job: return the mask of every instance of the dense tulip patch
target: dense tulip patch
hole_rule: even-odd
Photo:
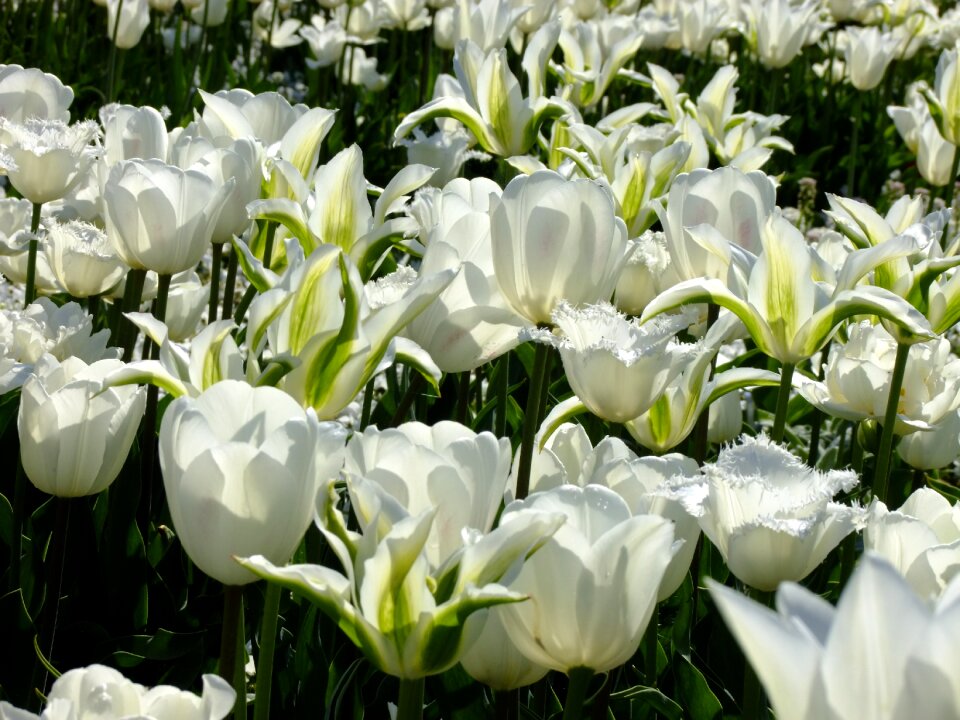
[[[960,228],[954,203],[960,164],[960,9],[936,0],[378,0],[0,0],[0,441],[7,470],[0,482],[0,720],[265,720],[272,718],[625,718],[960,719]]]

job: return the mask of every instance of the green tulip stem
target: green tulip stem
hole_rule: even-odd
[[[359,428],[361,432],[366,428],[370,421],[370,417],[372,410],[372,402],[375,389],[374,382],[372,378],[367,383],[365,387],[361,413],[360,424]]]
[[[98,321],[98,317],[101,305],[101,295],[92,295],[87,297],[87,310],[92,318],[94,330],[98,329],[100,324]]]
[[[28,262],[24,306],[26,307],[36,299],[36,287],[35,283],[37,255],[39,243],[37,235],[39,227],[41,213],[42,203],[33,203],[30,233],[31,233],[28,248]]]
[[[520,696],[519,689],[512,689],[508,690],[500,690],[494,691],[494,716],[502,720],[517,720],[519,717],[519,708]]]
[[[222,678],[233,685],[237,693],[237,703],[234,708],[245,702],[245,683],[237,681],[237,666],[240,659],[239,647],[241,638],[239,637],[242,623],[243,605],[242,586],[224,586],[224,599],[223,620],[220,652],[219,673]]]
[[[578,667],[570,670],[568,674],[569,683],[564,706],[563,720],[581,720],[583,716],[584,706],[587,699],[587,693],[591,681],[594,675],[594,671],[585,667]]]
[[[223,301],[221,311],[221,319],[229,319],[232,315],[238,265],[238,259],[237,252],[231,248],[228,258],[227,265],[227,272],[223,294]]]
[[[693,458],[699,466],[705,462],[708,446],[709,414],[709,406],[704,406],[696,422],[693,433]],[[707,312],[706,333],[710,330],[717,321],[719,314],[719,305],[709,304]],[[712,379],[715,373],[716,363],[716,353],[710,363],[708,381]]]
[[[414,404],[426,381],[420,373],[413,373],[406,391],[397,407],[391,420],[390,426],[394,427],[401,424],[407,420],[407,416]],[[363,401],[366,403],[366,396]]]
[[[856,197],[856,166],[858,157],[859,143],[859,139],[862,117],[862,97],[863,93],[859,91],[855,91],[855,96],[852,122],[853,122],[850,151],[848,158],[847,193],[849,197]]]
[[[397,720],[420,720],[423,716],[423,705],[425,681],[424,677],[416,679],[400,679]]]
[[[509,381],[509,353],[505,353],[498,363],[496,383],[496,411],[494,431],[498,438],[505,437],[507,429],[507,412]]]
[[[469,419],[469,410],[471,375],[470,370],[459,373],[458,380],[456,414],[455,420],[461,424],[466,424]]]
[[[269,221],[266,226],[264,250],[263,255],[263,266],[269,270],[271,263],[276,231],[278,226],[277,222]],[[255,286],[250,285],[245,292],[237,308],[235,319],[236,325],[241,325],[247,311],[257,292]]]
[[[791,363],[783,363],[781,370],[781,377],[777,400],[775,415],[771,438],[774,442],[778,443],[782,442],[784,434],[792,380],[795,368],[795,364]]]
[[[960,174],[960,148],[954,146],[954,156],[948,183],[946,189],[946,193],[945,204],[948,209],[952,208],[955,195],[955,190],[958,174]],[[949,239],[949,235],[944,232],[941,241],[945,246]]]
[[[147,270],[132,269],[127,275],[122,305],[122,313],[139,311],[142,294]],[[123,350],[123,360],[126,364],[131,361],[137,334],[136,325],[121,316],[118,320],[118,326],[114,329],[117,343]]]
[[[139,519],[138,525],[143,532],[152,520],[152,506],[157,448],[157,441],[155,429],[158,410],[159,387],[151,383],[148,388],[141,440],[141,491],[144,495],[140,506],[143,514]],[[164,322],[172,275],[162,273],[158,278],[158,292],[153,304],[153,314],[158,321]],[[160,348],[149,339],[145,339],[145,348],[149,346],[149,358],[155,360],[159,358]]]
[[[108,53],[108,67],[107,78],[106,101],[108,103],[113,102],[114,98],[117,57],[117,39],[119,32],[119,28],[124,2],[124,0],[119,0],[115,19],[111,33],[111,44]]]
[[[270,712],[272,681],[281,590],[281,586],[273,583],[267,583],[260,637],[260,653],[258,659],[256,679],[256,691],[254,705],[254,720],[268,720]]]
[[[44,560],[46,571],[46,588],[40,626],[46,636],[46,659],[52,663],[61,596],[70,514],[72,503],[71,498],[55,497],[53,501],[55,505],[55,519],[51,537]],[[46,695],[46,683],[50,673],[46,673],[42,689]]]
[[[658,611],[658,607],[655,605],[650,621],[642,639],[642,649],[644,668],[644,681],[648,687],[656,687],[658,675],[657,668],[657,663],[659,648],[658,628],[659,624]]]
[[[534,440],[540,423],[539,413],[544,387],[548,381],[546,370],[550,349],[549,345],[537,342],[533,370],[531,376],[526,409],[524,417],[522,438],[519,461],[516,499],[523,499],[528,495]]]
[[[208,311],[208,324],[213,322],[216,319],[219,302],[220,280],[220,270],[222,262],[223,248],[223,243],[212,243],[212,253],[209,300]]]
[[[890,382],[880,442],[877,453],[873,489],[873,495],[885,504],[888,500],[890,462],[892,454],[893,439],[907,360],[910,346],[903,343],[898,344],[894,368]]]

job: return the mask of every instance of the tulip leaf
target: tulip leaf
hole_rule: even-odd
[[[674,655],[675,674],[677,681],[677,688],[682,703],[686,710],[686,716],[692,720],[715,720],[723,717],[723,709],[721,703],[710,689],[702,673],[683,655]]]
[[[656,688],[639,685],[610,694],[611,701],[628,700],[648,708],[670,720],[681,720],[683,716],[683,708]]]
[[[11,504],[5,495],[0,494],[0,538],[7,547],[12,547],[13,543],[14,526],[13,524],[14,518],[13,509]]]

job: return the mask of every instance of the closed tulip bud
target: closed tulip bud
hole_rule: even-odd
[[[227,380],[214,385],[196,398],[182,397],[174,401],[164,414],[159,437],[159,456],[173,525],[187,553],[201,570],[227,585],[244,585],[257,578],[234,561],[232,557],[261,554],[281,564],[294,552],[311,521],[314,500],[321,482],[339,471],[346,431],[332,423],[319,424],[313,411],[304,411],[291,397],[273,387],[254,387],[238,381]]]
[[[596,672],[606,672],[623,664],[635,653],[652,614],[664,572],[675,550],[673,523],[656,515],[633,515],[620,495],[603,486],[591,485],[585,488],[567,486],[536,494],[507,506],[500,521],[501,529],[523,520],[525,512],[533,511],[562,513],[567,520],[533,557],[529,558],[509,588],[531,596],[531,601],[502,608],[504,622],[519,650],[536,664],[565,672],[578,668],[588,668]]]
[[[133,160],[114,164],[104,188],[107,233],[121,258],[131,267],[171,275],[193,268],[203,256],[209,245],[224,204],[233,186],[233,180],[218,186],[210,177],[196,170],[183,170],[156,160],[143,161]]]
[[[60,363],[52,355],[44,355],[37,364],[34,375],[23,384],[18,420],[21,458],[26,475],[39,490],[60,497],[78,497],[99,493],[112,483],[119,473],[132,445],[145,406],[146,390],[136,387],[112,388],[101,392],[103,377],[123,364],[116,360],[102,360],[89,365],[73,356]]]
[[[897,511],[889,511],[883,502],[876,502],[871,506],[864,534],[865,549],[878,553],[888,560],[904,577],[917,594],[924,599],[939,597],[960,567],[960,506],[953,504],[931,488],[920,488],[912,493]]]
[[[39,118],[67,122],[69,118],[69,107],[75,97],[71,88],[66,86],[55,76],[35,68],[27,68],[14,64],[0,65],[0,116],[14,122],[23,123],[29,118]]]
[[[877,27],[863,28],[850,27],[846,30],[847,34],[846,63],[851,84],[858,90],[871,90],[878,86],[898,49],[898,41],[887,32]]]
[[[116,104],[104,106],[99,113],[104,130],[104,159],[109,166],[122,160],[137,159],[145,160],[150,159],[166,160],[169,140],[164,118],[158,110],[150,106],[138,107]]]
[[[105,293],[114,287],[121,281],[127,270],[110,243],[105,233],[95,226],[84,222],[76,221],[64,224],[52,224],[48,230],[48,241],[44,245],[50,267],[60,284],[74,297],[84,298]]]
[[[491,202],[491,231],[494,272],[503,295],[516,312],[534,324],[552,323],[551,313],[562,298],[575,305],[610,300],[626,258],[627,234],[624,222],[616,217],[613,200],[604,188],[591,180],[568,180],[553,171],[541,171],[529,176],[519,176],[508,184],[500,200]]]

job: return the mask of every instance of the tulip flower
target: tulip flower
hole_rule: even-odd
[[[933,470],[949,466],[960,457],[960,410],[955,410],[948,413],[930,429],[923,432],[912,433],[902,437],[897,445],[897,453],[907,465],[916,469]]]
[[[360,523],[360,533],[349,529],[337,505],[339,498],[332,481],[317,499],[317,523],[344,569],[343,573],[318,565],[294,565],[279,567],[260,556],[240,560],[242,565],[258,575],[306,597],[337,622],[348,637],[379,670],[407,681],[442,672],[455,665],[465,648],[464,622],[472,613],[491,606],[525,600],[525,596],[497,583],[524,557],[535,551],[563,520],[555,513],[525,513],[518,521],[485,535],[475,531],[464,533],[464,544],[438,568],[430,563],[425,550],[436,510],[428,510],[412,516],[380,486],[359,476],[348,476],[347,486]]]
[[[921,96],[914,94],[907,107],[888,106],[887,111],[905,144],[917,158],[917,169],[923,179],[935,186],[941,187],[950,184],[956,150],[956,147],[943,138],[933,119],[925,102]]]
[[[593,485],[583,488],[567,486],[536,494],[507,506],[501,518],[501,529],[524,521],[524,514],[532,510],[561,513],[567,520],[533,557],[527,560],[510,589],[531,595],[531,602],[503,608],[504,622],[519,650],[537,664],[567,673],[585,668],[595,672],[607,672],[625,663],[636,652],[653,611],[663,574],[675,549],[672,523],[656,515],[632,515],[626,502],[611,489]]]
[[[190,557],[202,571],[227,585],[242,585],[256,580],[256,576],[234,562],[233,556],[263,555],[275,562],[286,562],[300,542],[310,522],[313,502],[321,482],[340,470],[345,433],[340,425],[318,422],[313,411],[305,411],[285,393],[270,387],[252,387],[242,382],[227,380],[215,384],[195,398],[185,396],[173,401],[164,413],[159,436],[159,458],[174,529]]]
[[[899,49],[897,40],[878,27],[863,28],[847,27],[846,65],[848,69],[850,82],[858,90],[863,91],[875,89],[882,80],[887,68]]]
[[[928,322],[914,307],[890,291],[875,287],[854,287],[857,280],[882,261],[883,257],[851,255],[841,276],[842,280],[829,296],[814,278],[814,253],[798,230],[779,214],[773,214],[764,225],[761,234],[762,251],[750,271],[745,296],[738,295],[720,280],[713,278],[687,280],[665,291],[648,305],[643,314],[642,321],[686,304],[701,302],[716,303],[736,314],[744,324],[759,349],[782,363],[793,365],[810,357],[827,343],[843,320],[861,314],[873,314],[901,327],[917,340],[931,337]],[[898,246],[890,246],[889,253],[902,252]],[[860,258],[871,261],[873,266],[860,262]]]
[[[599,103],[620,69],[636,55],[644,39],[644,35],[636,31],[628,18],[611,15],[597,22],[573,24],[569,29],[562,29],[557,43],[563,52],[563,62],[560,68],[562,81],[578,107],[587,108]]]
[[[801,379],[797,389],[808,401],[829,415],[855,421],[868,420],[883,420],[887,401],[886,392],[894,372],[899,343],[881,326],[862,321],[850,327],[847,342],[833,344],[827,359],[823,381]],[[902,384],[897,403],[896,421],[893,431],[897,436],[929,429],[960,405],[960,361],[954,356],[946,339],[941,338],[924,343],[910,345]]]
[[[926,599],[939,597],[960,569],[960,506],[952,503],[931,488],[921,488],[914,491],[897,511],[890,511],[884,503],[878,501],[871,505],[864,533],[865,549],[879,554],[892,564],[920,597]]]
[[[810,31],[817,26],[817,16],[820,11],[820,3],[807,1],[799,4],[790,3],[790,0],[773,0],[766,2],[759,0],[751,0],[744,8],[748,27],[744,37],[765,67],[776,69],[786,67],[801,51],[804,45],[815,41],[818,33]]]
[[[0,701],[0,717],[10,720],[61,720],[97,717],[103,720],[118,720],[135,717],[148,717],[154,720],[221,720],[229,714],[234,704],[235,691],[217,675],[203,674],[203,691],[201,696],[166,685],[146,688],[127,679],[115,669],[100,665],[91,666],[72,669],[57,678],[46,698],[46,708],[40,716],[14,708],[8,703]]]
[[[99,113],[104,130],[103,145],[104,149],[103,158],[109,167],[123,160],[138,159],[154,159],[166,161],[169,139],[164,119],[160,112],[151,106],[139,107],[115,104],[104,106]]]
[[[656,457],[639,457],[619,439],[605,437],[594,448],[582,426],[564,423],[546,438],[541,434],[541,450],[534,457],[531,484],[531,492],[541,492],[568,485],[583,487],[596,485],[611,488],[626,501],[633,515],[652,514],[661,516],[673,522],[676,539],[684,542],[669,561],[658,594],[658,602],[670,597],[682,583],[689,570],[700,532],[696,518],[686,511],[680,502],[666,498],[659,492],[667,487],[674,476],[695,474],[698,470],[697,462],[677,453]]]
[[[424,551],[431,566],[438,567],[463,546],[462,534],[469,528],[485,533],[491,530],[509,481],[512,450],[507,438],[496,439],[491,433],[475,433],[459,423],[444,421],[431,426],[413,422],[382,431],[369,427],[361,434],[355,434],[348,444],[344,469],[346,473],[360,475],[382,487],[413,517],[428,509],[436,513]],[[364,523],[371,523],[374,518],[363,518]]]
[[[489,196],[502,193],[498,185],[483,178],[471,180],[458,179],[448,184],[436,199],[438,216],[427,230],[428,238],[420,269],[421,274],[428,275],[448,270],[456,271],[457,275],[448,287],[418,316],[405,329],[404,334],[425,349],[443,372],[461,372],[475,369],[508,351],[518,344],[521,329],[531,325],[509,307],[496,282],[490,233]]]
[[[55,76],[35,68],[27,68],[14,64],[0,64],[0,116],[17,123],[23,123],[30,118],[39,118],[47,120],[69,121],[69,108],[74,98],[73,90],[65,85]],[[0,130],[0,142],[4,142],[2,132]]]
[[[862,559],[834,608],[817,595],[793,583],[783,584],[777,592],[775,612],[728,588],[708,580],[710,590],[729,628],[760,678],[776,714],[782,720],[811,720],[830,717],[839,720],[955,717],[960,711],[960,687],[955,670],[960,639],[957,582],[932,606],[920,600],[893,567],[872,553]]]
[[[119,162],[112,167],[103,191],[106,208],[106,225],[108,236],[124,262],[133,269],[152,270],[162,275],[171,275],[195,267],[209,246],[222,209],[233,187],[233,181],[217,186],[211,178],[197,170],[183,170],[156,160]]]
[[[956,46],[951,49],[944,49],[940,56],[936,67],[934,88],[926,90],[924,94],[930,111],[942,136],[955,147],[960,145],[960,72],[958,72],[958,54],[960,50]]]
[[[450,270],[419,278],[393,302],[374,308],[367,302],[357,269],[335,245],[324,245],[316,249],[308,259],[297,258],[293,245],[288,245],[287,255],[291,265],[280,281],[251,304],[247,341],[254,355],[260,353],[268,337],[273,359],[290,356],[298,360],[297,366],[281,380],[281,387],[324,419],[334,419],[358,394],[379,370],[388,366],[398,357],[436,384],[439,373],[415,342],[399,343],[394,337],[434,300],[452,280],[455,273]]]
[[[508,66],[505,50],[492,50],[487,53],[467,39],[458,43],[454,59],[454,67],[463,97],[441,97],[406,115],[394,134],[395,142],[405,137],[417,126],[435,119],[450,117],[462,122],[475,137],[484,150],[496,156],[507,157],[525,154],[535,142],[541,126],[550,119],[566,114],[569,105],[558,99],[548,99],[542,95],[543,67],[557,41],[559,26],[547,25],[531,41],[524,54],[523,63],[529,82],[527,97],[523,96],[519,82]]]
[[[49,264],[59,283],[74,297],[85,298],[106,293],[120,282],[127,270],[103,231],[91,224],[76,221],[64,224],[53,224],[48,229],[48,241],[44,246]]]
[[[94,121],[86,121],[70,125],[58,120],[27,119],[22,125],[0,116],[0,135],[4,139],[0,151],[0,168],[21,195],[36,205],[61,199],[81,178],[92,162],[91,143],[98,135],[100,129]]]
[[[116,360],[101,360],[89,365],[74,356],[59,363],[52,355],[44,355],[36,365],[33,376],[23,384],[17,424],[20,441],[20,455],[26,475],[38,489],[59,497],[78,497],[96,494],[108,487],[118,476],[133,443],[145,406],[145,389],[132,387],[102,390],[102,379],[123,364]]]
[[[764,591],[774,590],[784,580],[800,581],[810,573],[844,537],[857,528],[863,515],[863,510],[834,503],[832,499],[837,492],[851,490],[858,482],[853,471],[834,470],[824,473],[812,469],[782,446],[772,443],[764,436],[755,439],[745,435],[739,444],[724,448],[715,463],[703,465],[700,476],[680,479],[665,495],[681,502],[687,511],[698,518],[703,531],[720,552],[732,574],[751,587]]]
[[[148,0],[106,0],[107,12],[106,35],[119,49],[129,49],[135,47],[139,42],[150,21]]]
[[[626,260],[627,234],[624,222],[615,215],[613,200],[603,187],[589,180],[567,180],[553,171],[541,171],[529,176],[518,176],[507,185],[501,198],[491,204],[491,233],[494,269],[500,289],[512,308],[532,323],[551,324],[553,310],[562,298],[573,304],[592,303],[611,298],[620,272]]]
[[[561,336],[539,333],[538,339],[558,347],[566,375],[572,389],[587,408],[598,417],[614,422],[626,422],[644,413],[656,402],[667,386],[680,372],[695,350],[695,345],[676,342],[675,335],[689,326],[689,318],[681,315],[659,317],[656,321],[640,326],[636,320],[629,321],[608,303],[586,306],[578,310],[562,300],[552,312],[552,319]]]

